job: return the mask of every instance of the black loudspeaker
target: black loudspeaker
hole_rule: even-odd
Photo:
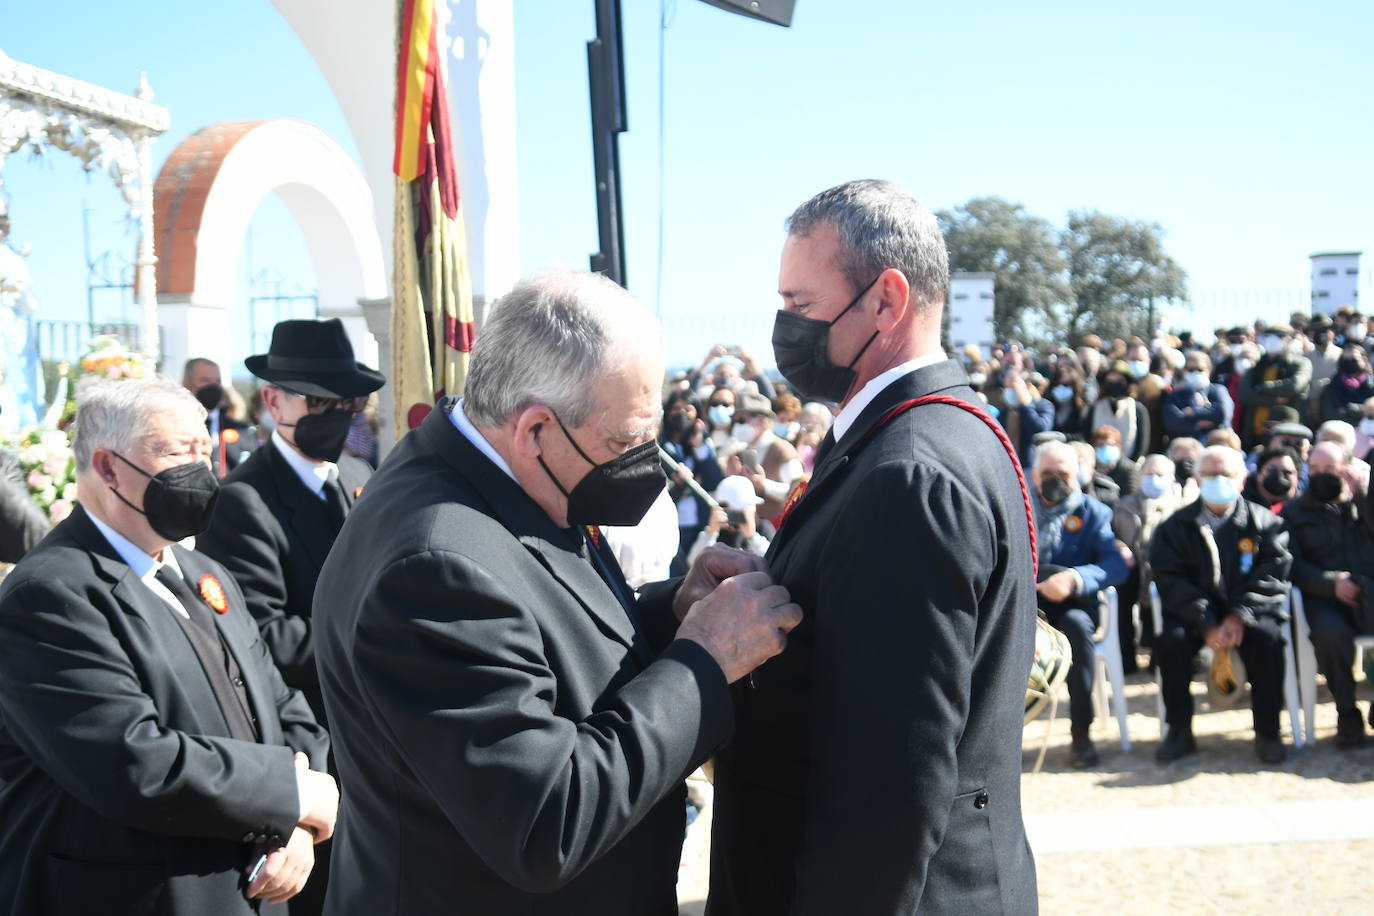
[[[795,0],[703,0],[703,2],[727,11],[786,27],[791,26]]]

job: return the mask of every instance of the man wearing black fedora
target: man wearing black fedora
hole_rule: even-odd
[[[240,585],[269,650],[287,684],[302,691],[321,724],[326,724],[315,661],[311,608],[319,572],[348,514],[372,472],[366,461],[341,454],[352,419],[365,405],[368,395],[386,383],[382,374],[356,361],[341,320],[286,320],[274,326],[269,353],[249,357],[244,364],[263,383],[263,404],[277,424],[269,440],[224,479],[212,527],[198,538],[197,548],[223,564]],[[305,891],[291,903],[293,916],[321,911],[329,862],[324,848],[316,848],[316,868]]]

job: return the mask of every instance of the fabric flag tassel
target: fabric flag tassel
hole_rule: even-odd
[[[446,89],[445,48],[435,0],[402,0],[399,7],[396,98],[394,252],[391,350],[397,439],[419,423],[441,397],[463,393],[475,329],[465,235]]]

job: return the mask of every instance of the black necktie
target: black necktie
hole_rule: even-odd
[[[208,606],[190,587],[182,576],[163,565],[156,572],[154,577],[172,593],[190,617],[189,621],[177,614],[177,620],[199,660],[228,727],[230,738],[256,743],[259,737],[245,681],[238,664],[221,637]]]
[[[341,485],[338,478],[337,468],[331,468],[323,490],[330,517],[335,526],[336,531],[342,528],[347,512],[347,505]]]

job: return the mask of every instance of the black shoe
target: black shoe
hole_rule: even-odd
[[[1286,751],[1279,737],[1256,737],[1255,739],[1255,752],[1260,761],[1266,764],[1282,764],[1286,758]]]
[[[1088,727],[1072,726],[1071,731],[1071,745],[1069,759],[1070,766],[1075,769],[1084,769],[1097,766],[1099,762],[1099,756],[1092,741],[1088,735]]]
[[[1197,752],[1197,746],[1195,738],[1190,729],[1172,728],[1166,738],[1158,747],[1155,754],[1155,759],[1159,762],[1171,762]]]
[[[1357,707],[1338,712],[1338,719],[1336,737],[1336,747],[1341,750],[1348,750],[1358,748],[1364,745],[1366,738],[1363,719]]]

